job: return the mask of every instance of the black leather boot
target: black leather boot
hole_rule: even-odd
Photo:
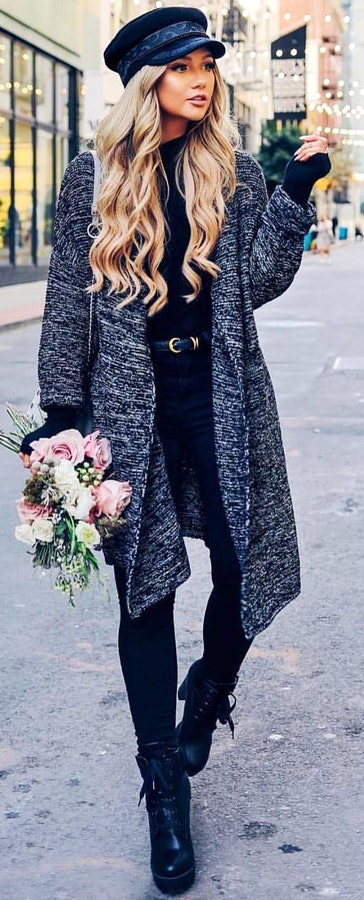
[[[144,744],[136,758],[143,780],[139,804],[146,795],[146,805],[149,817],[151,848],[151,868],[154,880],[160,890],[171,895],[187,890],[193,883],[195,876],[195,863],[189,823],[190,805],[190,787],[182,755],[179,748],[170,748],[162,743]]]
[[[186,701],[182,720],[177,729],[178,744],[184,755],[187,775],[193,776],[202,770],[207,763],[211,747],[213,733],[219,720],[221,724],[228,724],[234,738],[234,725],[230,714],[236,706],[236,699],[232,693],[236,686],[239,677],[228,683],[220,683],[201,677],[201,660],[197,660],[190,668],[185,679],[178,690],[178,698]],[[233,703],[229,703],[229,695],[232,695]]]

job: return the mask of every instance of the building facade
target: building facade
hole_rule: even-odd
[[[330,146],[336,146],[340,141],[342,86],[343,56],[346,26],[342,9],[339,0],[280,0],[280,33],[282,34],[305,25],[307,30],[306,51],[306,83],[307,129],[321,131],[327,136]]]
[[[13,0],[6,2],[0,1],[0,284],[44,277],[49,259],[55,204],[62,176],[68,161],[78,150],[80,144],[84,88],[82,75],[85,64],[98,49],[98,4],[89,0],[63,0],[62,4]],[[87,20],[87,42],[84,31]]]

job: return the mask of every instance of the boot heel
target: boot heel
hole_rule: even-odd
[[[184,680],[180,686],[178,690],[178,699],[181,700],[186,700],[187,694],[188,675],[187,674]]]

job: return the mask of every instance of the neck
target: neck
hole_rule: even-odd
[[[183,119],[164,119],[162,115],[161,120],[161,129],[162,135],[161,140],[161,144],[165,143],[172,140],[176,139],[185,135],[188,127],[188,123]]]

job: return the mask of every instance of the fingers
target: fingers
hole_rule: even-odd
[[[319,153],[328,153],[328,142],[325,137],[317,133],[301,136],[302,146],[298,149],[294,155],[294,159],[297,161],[306,161],[316,154]]]
[[[23,462],[23,466],[26,468],[30,468],[30,456],[21,452],[18,455],[22,462]]]

